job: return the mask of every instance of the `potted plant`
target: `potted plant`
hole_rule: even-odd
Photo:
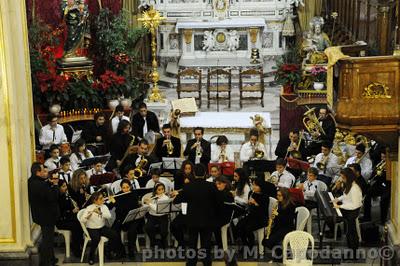
[[[120,100],[123,96],[123,86],[126,82],[125,77],[121,76],[110,70],[106,70],[104,74],[100,75],[99,79],[93,82],[92,87],[98,90],[107,101],[110,109],[114,109],[118,105]]]
[[[274,80],[279,84],[283,86],[283,92],[286,94],[290,94],[294,92],[294,89],[297,84],[301,81],[301,72],[300,65],[298,64],[288,63],[284,63],[277,66],[277,70],[275,71],[275,75]]]
[[[311,74],[313,78],[314,82],[313,86],[315,90],[321,90],[324,88],[324,84],[326,81],[327,75],[327,71],[325,67],[320,66],[316,66],[311,69]]]

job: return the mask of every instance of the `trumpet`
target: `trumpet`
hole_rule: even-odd
[[[201,142],[199,139],[196,143],[197,147],[196,145],[196,157],[202,157],[202,151]]]
[[[257,142],[256,144],[252,145],[253,153],[254,154],[253,158],[260,159],[262,159],[264,156],[264,151],[259,147],[259,143]]]
[[[267,231],[265,233],[266,239],[269,239],[270,233],[271,235],[271,231],[273,224],[274,220],[277,214],[277,211],[279,202],[277,201],[274,205],[272,209],[271,216],[268,221],[268,224],[265,230]]]
[[[133,172],[134,178],[136,178],[137,179],[142,177],[143,175],[143,168],[147,165],[148,161],[148,160],[143,157],[142,158],[139,162],[137,166],[134,170],[134,174]]]
[[[167,147],[167,151],[168,155],[172,155],[174,151],[174,147],[170,139],[168,139],[168,141],[166,145]]]
[[[319,122],[319,117],[318,119],[315,113],[315,108],[311,108],[303,114],[303,123],[308,132],[311,134],[314,140],[320,135],[326,135],[326,134]]]

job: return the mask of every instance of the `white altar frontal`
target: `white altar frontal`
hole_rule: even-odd
[[[285,39],[282,35],[282,30],[285,19],[286,10],[291,12],[291,0],[156,0],[143,0],[157,9],[166,20],[158,29],[158,55],[160,59],[161,72],[170,76],[176,75],[179,69],[190,67],[206,68],[212,66],[246,67],[251,65],[251,51],[255,48],[259,50],[260,64],[264,66],[264,72],[269,72],[277,56],[282,55],[285,49]]]

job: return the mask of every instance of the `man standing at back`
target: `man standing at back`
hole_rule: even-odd
[[[202,256],[203,264],[206,265],[212,265],[211,250],[211,235],[217,219],[217,215],[222,206],[223,202],[219,196],[215,184],[205,181],[205,174],[206,170],[204,165],[200,164],[196,164],[194,168],[195,175],[195,179],[184,187],[178,194],[174,200],[174,203],[187,203],[187,211],[185,220],[188,226],[189,238],[189,244],[188,242],[189,251],[186,255],[191,255],[196,254],[192,251],[197,251],[197,247],[198,237],[200,234],[201,248],[202,252],[197,252],[196,256],[188,256],[186,265],[196,265],[198,257]]]
[[[133,116],[132,121],[133,131],[134,135],[139,137],[140,139],[144,138],[149,131],[153,131],[154,133],[158,133],[160,132],[160,128],[158,119],[155,113],[152,112],[147,109],[147,105],[145,103],[141,103],[139,106],[139,111]]]
[[[58,199],[59,190],[58,185],[58,174],[50,175],[50,179],[47,181],[47,173],[41,163],[34,162],[31,167],[31,176],[28,181],[28,192],[33,222],[41,226],[42,238],[39,250],[39,266],[50,266],[55,265],[56,261],[54,256],[54,252],[53,248],[54,244],[54,240],[55,226],[60,214]]]

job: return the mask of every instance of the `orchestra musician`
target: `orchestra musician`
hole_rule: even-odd
[[[301,158],[296,158],[305,161],[306,157],[305,141],[300,141],[299,135],[299,131],[297,130],[291,130],[289,134],[289,138],[285,139],[280,139],[278,143],[275,151],[275,155],[279,158],[285,158],[289,156],[290,156],[291,152],[295,150],[299,152],[302,156]],[[298,146],[300,142],[300,146],[298,148]]]
[[[222,135],[221,135],[217,137],[216,144],[211,145],[211,162],[218,163],[228,162],[233,162],[234,160],[234,153],[232,149],[228,144],[228,140],[226,136]]]
[[[240,159],[243,163],[253,159],[264,159],[265,161],[267,155],[266,150],[264,144],[258,142],[258,131],[255,129],[251,129],[250,132],[250,137],[249,141],[243,144],[240,151]]]
[[[310,167],[307,171],[307,180],[303,183],[299,184],[298,187],[299,188],[304,191],[303,192],[305,201],[305,207],[310,210],[314,208],[317,208],[317,203],[315,197],[315,192],[320,189],[321,189],[320,184],[321,181],[317,180],[318,173],[318,169],[314,167]]]
[[[182,162],[182,164],[181,169],[177,171],[174,177],[174,187],[177,191],[178,190],[182,189],[184,184],[188,183],[192,180],[194,179],[194,165],[188,160],[186,160]]]
[[[47,167],[49,171],[51,171],[60,167],[60,157],[59,155],[60,153],[58,145],[52,144],[50,147],[50,158],[47,159],[44,164]]]
[[[145,204],[149,205],[150,209],[148,214],[146,215],[147,221],[144,227],[144,231],[146,232],[150,239],[150,243],[151,247],[156,247],[156,241],[157,227],[159,228],[159,232],[161,236],[162,243],[161,244],[162,248],[168,248],[168,242],[167,238],[168,232],[168,214],[165,213],[161,214],[157,213],[157,201],[164,201],[170,199],[165,193],[165,187],[163,183],[157,183],[154,187],[152,197],[144,200]]]
[[[145,220],[141,219],[133,220],[124,224],[122,224],[125,219],[127,215],[131,210],[139,208],[139,201],[138,197],[136,193],[129,193],[127,192],[132,192],[132,188],[131,181],[127,179],[123,179],[120,183],[121,190],[115,195],[117,196],[123,193],[127,193],[127,194],[115,198],[115,205],[116,219],[112,227],[119,233],[123,231],[127,232],[128,240],[128,255],[130,259],[134,259],[136,246],[135,247],[137,237],[138,229],[143,226]]]
[[[329,142],[326,141],[322,143],[321,148],[321,153],[317,154],[314,161],[313,166],[314,167],[318,169],[318,174],[321,178],[322,179],[327,179],[326,183],[330,184],[333,178],[333,177],[337,175],[340,169],[339,162],[339,160],[337,156],[331,152],[332,146],[333,145]]]
[[[92,178],[92,175],[100,175],[106,173],[106,170],[104,169],[104,165],[100,158],[96,157],[94,163],[93,167],[90,169],[86,171],[86,173],[90,181],[91,176]]]
[[[53,114],[48,114],[47,119],[48,124],[42,127],[40,131],[39,140],[40,145],[42,145],[42,149],[44,150],[48,150],[52,144],[60,145],[60,144],[68,141],[62,125],[58,124],[58,116]]]
[[[134,190],[140,188],[140,185],[138,181],[135,176],[135,168],[137,168],[133,165],[127,165],[123,171],[122,170],[122,175],[123,179],[121,179],[114,181],[112,185],[113,189],[113,192],[116,194],[120,192],[120,189],[122,180],[126,179],[130,181],[132,189]]]
[[[122,163],[122,159],[128,155],[130,151],[130,147],[137,144],[137,138],[133,135],[129,134],[131,129],[131,125],[129,121],[123,120],[118,124],[117,132],[113,135],[111,139],[109,148],[111,157],[106,168],[107,171],[111,171],[116,168],[120,167]]]
[[[72,176],[73,173],[71,169],[71,165],[70,160],[68,156],[62,156],[60,160],[60,169],[58,173],[59,173],[59,178],[64,180],[69,184],[71,180]]]
[[[141,139],[145,137],[148,132],[152,131],[155,133],[159,133],[160,131],[159,122],[157,117],[155,113],[147,109],[147,105],[145,103],[141,103],[139,106],[139,111],[132,117],[133,133],[136,136]]]
[[[78,169],[83,160],[94,157],[91,151],[87,149],[85,141],[82,139],[78,139],[80,140],[77,140],[74,147],[74,151],[71,155],[70,157],[71,165],[71,169],[74,171]]]
[[[60,210],[60,216],[56,224],[57,229],[67,230],[71,230],[71,239],[72,241],[71,246],[72,252],[75,257],[80,258],[81,254],[81,247],[83,243],[83,232],[80,224],[77,218],[77,214],[80,209],[75,201],[69,196],[67,183],[64,179],[59,179],[58,183],[59,191],[59,197],[58,202]]]
[[[246,205],[248,204],[249,194],[251,192],[251,188],[248,174],[247,173],[244,168],[237,168],[234,170],[233,183],[233,194],[235,202],[242,205]]]
[[[174,190],[174,184],[168,178],[164,177],[160,177],[161,173],[161,169],[157,168],[153,168],[155,169],[151,169],[150,173],[151,179],[147,182],[145,187],[148,188],[154,188],[154,186],[158,183],[163,183],[165,187],[166,193],[168,194],[172,191]]]
[[[347,167],[351,164],[356,163],[360,164],[362,176],[367,180],[371,179],[372,169],[372,163],[370,159],[368,157],[368,152],[366,152],[366,148],[365,148],[364,144],[360,143],[361,144],[356,145],[355,151],[355,155],[349,158],[346,162],[345,167]]]
[[[55,226],[60,214],[58,203],[58,198],[59,194],[58,187],[58,178],[57,174],[48,178],[47,172],[41,163],[37,162],[34,162],[31,167],[31,176],[28,181],[28,193],[29,201],[33,222],[37,224],[41,227],[42,239],[39,249],[39,265],[54,265],[56,261],[54,254],[54,242]]]
[[[188,157],[186,158],[194,164],[202,163],[202,164],[206,165],[210,162],[211,156],[211,144],[203,138],[204,132],[204,128],[200,127],[197,127],[193,130],[195,138],[188,140],[183,155]]]
[[[79,169],[75,171],[74,170],[71,181],[68,185],[69,185],[69,189],[68,190],[71,197],[78,205],[78,206],[81,210],[84,204],[89,198],[91,193],[90,193],[91,187],[89,184],[89,179],[86,173],[83,169]]]
[[[104,112],[99,112],[94,114],[94,120],[89,122],[82,132],[82,137],[88,144],[95,144],[93,148],[96,155],[103,154],[107,153],[107,145],[109,140],[109,136],[108,129],[106,125],[106,120]]]
[[[265,248],[271,250],[277,245],[281,244],[286,234],[294,230],[295,230],[295,222],[296,216],[295,209],[296,207],[287,188],[281,187],[277,193],[277,199],[278,203],[277,208],[272,209],[271,226],[269,236],[263,239],[262,243]]]
[[[109,238],[110,258],[111,259],[125,256],[125,250],[121,242],[121,239],[117,232],[106,225],[106,220],[111,219],[111,214],[109,209],[104,203],[104,198],[102,193],[98,191],[93,193],[91,200],[91,204],[84,209],[80,221],[85,224],[91,238],[89,256],[89,264],[92,265],[94,264],[94,255],[101,237],[102,236]],[[115,199],[113,197],[109,197],[111,202],[115,203]]]
[[[214,165],[210,167],[210,174],[208,178],[207,177],[206,181],[211,182],[215,182],[217,178],[219,178],[221,175],[221,170],[219,166],[218,165]]]
[[[346,167],[340,171],[340,177],[344,183],[344,191],[343,195],[338,198],[334,199],[333,203],[335,208],[340,208],[344,220],[346,224],[347,231],[346,235],[347,243],[348,247],[354,250],[354,255],[359,246],[359,239],[356,228],[356,220],[359,215],[360,209],[362,205],[362,193],[361,189],[354,179],[356,179],[355,175],[351,169]]]
[[[254,243],[254,231],[264,227],[267,225],[268,219],[269,213],[268,215],[269,197],[270,195],[267,194],[266,182],[262,178],[258,178],[253,180],[252,185],[252,191],[249,195],[247,212],[242,220],[240,219],[236,227],[236,231],[239,235],[242,240],[243,246],[253,247]]]
[[[164,124],[162,128],[163,137],[159,138],[156,143],[156,145],[154,149],[157,157],[159,161],[162,161],[163,156],[164,157],[168,157],[177,158],[181,156],[181,144],[180,139],[172,136],[171,133],[171,126],[168,124]]]
[[[112,134],[114,134],[118,132],[118,128],[121,121],[126,121],[130,123],[130,121],[129,117],[125,116],[124,113],[124,107],[120,104],[116,106],[115,111],[115,115],[111,120],[111,124]]]
[[[362,191],[363,196],[366,196],[367,192],[368,192],[369,186],[364,177],[362,176],[361,172],[361,168],[359,164],[350,164],[349,167],[354,173],[356,177],[355,181],[360,187]],[[364,208],[364,215],[365,213],[365,206]]]
[[[333,143],[336,131],[336,126],[335,122],[329,112],[327,108],[320,108],[319,110],[319,114],[318,118],[319,124],[323,131],[323,132],[318,131],[314,132],[311,133],[314,141],[310,144],[307,150],[308,155],[312,155],[317,154],[320,152],[321,148],[321,143],[325,141],[331,143]]]
[[[271,175],[271,183],[272,183],[279,187],[283,187],[290,188],[294,186],[296,180],[294,176],[288,171],[284,168],[286,168],[286,162],[283,158],[278,158],[276,161],[276,171],[274,171]]]
[[[219,213],[222,208],[223,203],[219,196],[215,185],[204,180],[206,170],[205,166],[201,164],[197,164],[194,168],[195,175],[195,179],[183,187],[182,191],[178,193],[173,202],[177,204],[184,202],[187,202],[187,213],[185,219],[186,224],[188,227],[189,239],[189,243],[188,247],[198,255],[196,256],[187,257],[187,265],[196,265],[198,257],[203,256],[203,265],[211,265],[212,261],[211,254],[211,237],[213,229]],[[201,249],[203,254],[196,252],[197,250],[198,238],[200,234]]]

